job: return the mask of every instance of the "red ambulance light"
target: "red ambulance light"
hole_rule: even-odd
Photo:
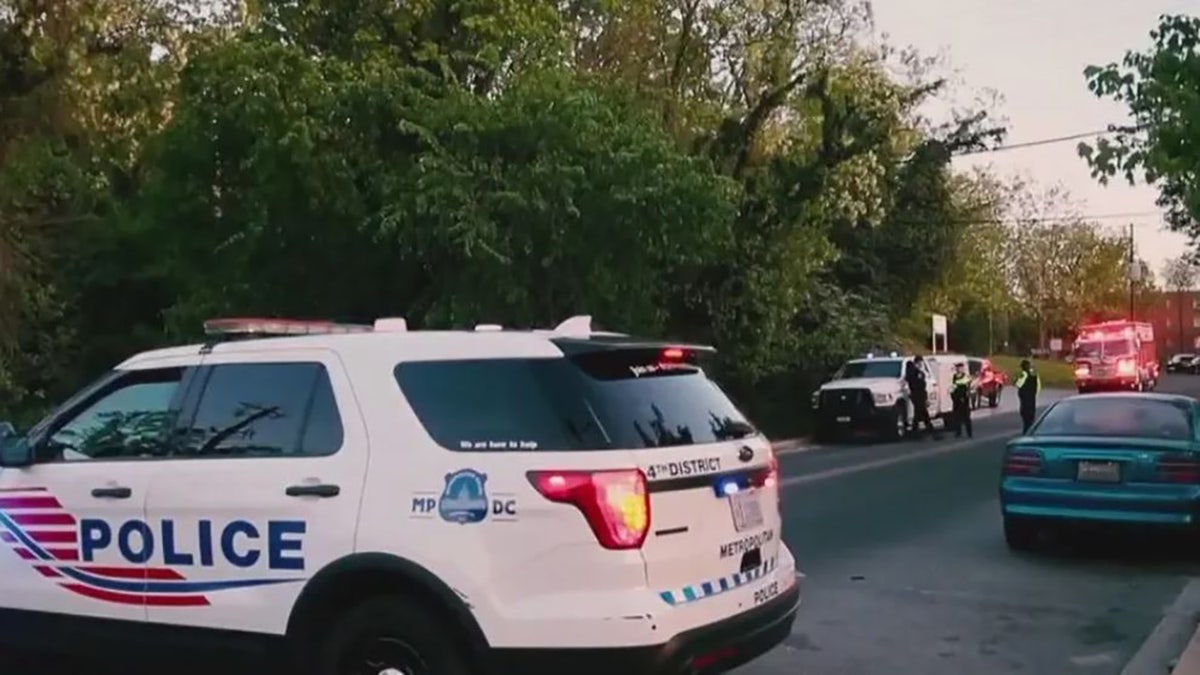
[[[527,477],[540,494],[550,501],[575,506],[584,516],[601,546],[611,550],[623,550],[640,549],[647,535],[650,524],[650,507],[645,476],[640,469],[589,471],[532,471],[527,473]]]

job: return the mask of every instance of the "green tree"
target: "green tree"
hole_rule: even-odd
[[[1084,321],[1127,316],[1130,293],[1128,275],[1129,241],[1123,237],[1104,233],[1097,224],[1086,221],[1072,211],[1069,198],[1059,187],[1040,190],[1028,187],[1017,192],[1010,207],[1015,222],[1012,240],[1013,284],[1018,302],[1037,327],[1038,346],[1045,347],[1050,336],[1063,334]]]
[[[189,43],[211,27],[209,20],[197,20],[193,3],[174,0],[134,4],[116,0],[8,0],[0,3],[0,188],[0,409],[42,404],[61,395],[107,359],[100,355],[108,343],[130,339],[130,324],[120,319],[147,309],[153,319],[155,286],[140,284],[140,273],[122,265],[119,223],[124,204],[139,188],[143,144],[168,119],[175,73],[186,58]]]
[[[172,309],[177,328],[185,332],[209,315],[237,312],[364,317],[400,313],[418,325],[462,325],[490,319],[513,325],[544,325],[586,309],[623,328],[662,332],[669,293],[698,274],[699,266],[728,247],[738,186],[716,174],[709,161],[680,153],[658,123],[620,92],[580,84],[568,72],[530,71],[490,99],[457,89],[429,95],[423,71],[331,58],[315,62],[296,47],[255,40],[229,43],[193,61],[185,73],[175,116],[155,153],[156,174],[146,193],[146,222],[172,221],[171,258],[182,301]]]
[[[1164,15],[1151,35],[1153,46],[1143,51],[1128,51],[1120,63],[1088,67],[1085,71],[1089,89],[1099,97],[1112,99],[1126,106],[1133,121],[1131,125],[1116,128],[1114,137],[1101,139],[1094,145],[1080,144],[1078,153],[1088,161],[1094,176],[1104,183],[1114,176],[1123,176],[1132,183],[1140,178],[1159,188],[1159,204],[1167,210],[1167,220],[1173,229],[1189,234],[1194,242],[1200,240],[1200,143],[1195,142],[1200,136],[1200,16]]]

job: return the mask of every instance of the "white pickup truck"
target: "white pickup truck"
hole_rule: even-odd
[[[830,440],[856,432],[871,432],[891,441],[906,438],[914,413],[912,399],[903,375],[915,357],[893,353],[887,356],[868,355],[864,358],[849,360],[811,396],[816,420],[816,436],[818,440]],[[954,364],[966,364],[966,356],[954,354],[939,354],[925,357],[919,365],[927,373],[928,409],[931,419],[941,419],[944,425],[948,424],[951,405],[948,386],[953,374]]]

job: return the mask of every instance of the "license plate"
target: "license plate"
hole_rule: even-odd
[[[836,419],[837,422],[842,423],[847,423],[851,421],[851,417],[849,416],[838,416]]]
[[[1078,465],[1077,474],[1077,480],[1087,482],[1097,482],[1114,483],[1120,481],[1120,465],[1116,462],[1110,462],[1080,461]]]
[[[735,493],[729,496],[729,500],[735,529],[740,532],[761,527],[764,521],[759,494],[754,490]]]

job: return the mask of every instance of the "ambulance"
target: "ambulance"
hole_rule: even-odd
[[[1082,325],[1073,347],[1076,388],[1081,393],[1118,390],[1146,391],[1155,388],[1160,376],[1158,358],[1153,327],[1151,323],[1119,320]]]

